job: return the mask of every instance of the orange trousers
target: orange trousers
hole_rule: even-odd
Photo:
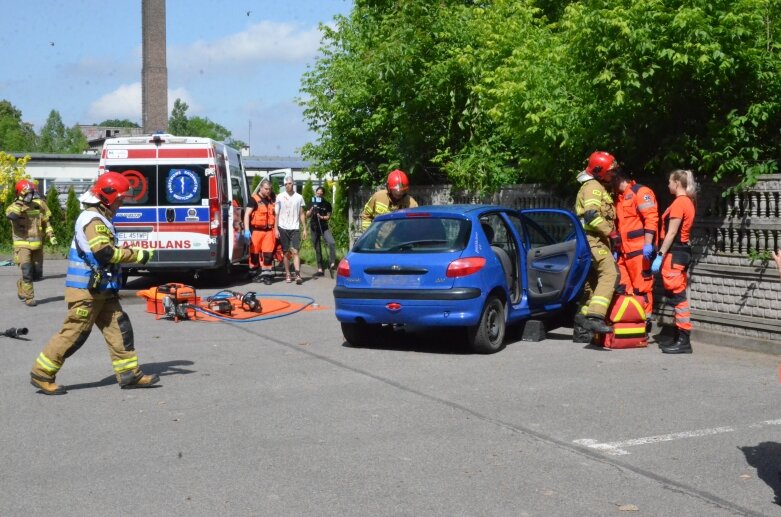
[[[643,298],[644,309],[647,317],[651,317],[653,306],[653,275],[651,271],[651,263],[645,259],[641,249],[640,254],[627,258],[626,254],[619,255],[617,262],[620,275],[619,284],[623,286],[626,294],[631,294],[639,296]]]
[[[276,245],[276,239],[273,229],[265,231],[254,230],[251,235],[249,257],[249,269],[256,269],[260,267],[265,270],[271,270],[273,263],[273,257]]]
[[[675,317],[675,325],[678,329],[688,331],[692,329],[690,308],[687,296],[686,290],[688,282],[687,265],[673,263],[673,254],[669,253],[664,256],[660,272],[667,300],[667,304],[673,306]]]

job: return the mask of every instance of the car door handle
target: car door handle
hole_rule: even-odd
[[[538,277],[536,281],[539,293],[542,293],[543,291],[543,284],[541,278]]]

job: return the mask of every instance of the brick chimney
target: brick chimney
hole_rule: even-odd
[[[166,54],[166,7],[165,0],[142,0],[142,56],[143,61],[142,70],[142,126],[145,133],[168,130],[167,75]]]

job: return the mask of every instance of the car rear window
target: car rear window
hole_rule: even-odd
[[[422,253],[443,252],[464,250],[469,236],[471,225],[468,220],[451,218],[415,217],[410,217],[374,222],[354,246],[353,251],[360,252],[385,253]]]

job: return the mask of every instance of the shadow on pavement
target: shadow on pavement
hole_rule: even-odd
[[[161,377],[172,375],[196,373],[195,370],[188,369],[182,367],[193,365],[194,361],[184,360],[171,361],[155,363],[147,363],[141,366],[141,370],[146,374],[157,374]],[[99,381],[65,386],[68,391],[83,389],[94,388],[117,384],[116,377],[112,375]]]
[[[746,457],[747,463],[757,470],[757,476],[767,484],[775,492],[775,504],[781,505],[781,472],[779,468],[781,465],[781,444],[776,442],[762,442],[755,446],[751,446],[739,447]]]

